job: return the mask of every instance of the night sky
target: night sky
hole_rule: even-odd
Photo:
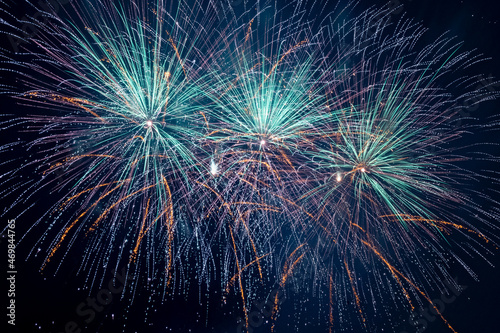
[[[77,275],[79,257],[75,256],[67,259],[58,272],[54,275],[55,266],[46,275],[39,272],[41,257],[25,260],[38,235],[30,235],[21,242],[16,250],[17,275],[16,280],[16,329],[6,325],[7,332],[49,332],[53,333],[72,332],[72,321],[75,325],[74,332],[81,328],[83,332],[199,332],[236,333],[241,332],[241,309],[237,295],[228,299],[228,304],[221,306],[219,293],[202,297],[204,304],[199,305],[198,292],[195,285],[188,296],[181,295],[161,305],[158,299],[149,300],[148,290],[139,290],[132,307],[125,301],[119,300],[119,294],[114,294],[110,303],[98,311],[85,327],[84,318],[90,319],[89,311],[85,316],[79,316],[76,312],[81,303],[87,301],[89,291],[82,288],[85,284],[86,274]],[[430,42],[446,31],[464,41],[464,50],[473,49],[491,59],[474,67],[473,72],[500,77],[500,17],[498,0],[401,0],[407,16],[421,22],[429,31],[425,36]],[[445,307],[443,314],[459,333],[500,333],[500,250],[494,256],[485,256],[495,267],[491,266],[479,256],[464,258],[478,276],[479,281],[475,281],[464,270],[457,267],[455,275],[459,283],[467,288]],[[328,332],[328,323],[325,318],[319,317],[317,301],[310,295],[289,295],[285,298],[277,326],[277,332]],[[429,320],[427,328],[419,331],[408,323],[408,313],[403,311],[392,316],[392,325],[381,324],[378,332],[414,333],[418,332],[439,333],[451,332],[439,319]],[[17,241],[47,206],[51,198],[39,198],[32,210],[17,221],[16,230]],[[494,116],[500,114],[500,100],[483,103],[473,116],[478,118],[478,123],[487,123]],[[2,114],[26,114],[30,110],[4,95],[0,95]],[[499,142],[498,132],[480,132],[467,139],[479,142]],[[2,274],[7,275],[7,239],[4,234],[0,241]],[[15,129],[0,131],[1,145],[17,139]],[[253,332],[270,332],[269,316],[263,316],[264,323],[254,328]],[[6,312],[8,288],[4,277],[2,287],[3,311]],[[361,1],[357,9],[363,9],[372,4],[377,6],[385,1]],[[473,164],[474,169],[492,168],[492,164]],[[1,227],[5,226],[12,215],[8,214],[1,217]],[[1,41],[4,48],[9,49],[9,43],[2,34]],[[13,164],[1,164],[0,174]],[[13,73],[1,78],[2,82],[13,79]],[[17,15],[28,9],[18,4]],[[98,288],[90,291],[90,297],[97,297]],[[440,298],[439,292],[435,291],[430,298]],[[1,210],[12,202],[1,202]],[[490,151],[498,155],[498,148],[492,147]],[[14,211],[18,213],[25,207],[18,207]],[[7,320],[4,313],[2,321],[3,326]],[[482,182],[479,186],[494,186]],[[82,249],[76,245],[75,253]],[[104,281],[112,279],[110,274]],[[22,177],[31,177],[27,173]]]

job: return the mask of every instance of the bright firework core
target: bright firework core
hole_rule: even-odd
[[[153,121],[151,120],[147,120],[146,122],[146,126],[149,128],[151,128],[153,125]]]

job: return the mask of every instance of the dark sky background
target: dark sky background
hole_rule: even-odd
[[[234,306],[237,298],[229,300],[229,304],[223,307],[219,304],[198,306],[198,291],[193,289],[195,295],[186,298],[180,297],[165,304],[155,303],[155,309],[145,318],[145,311],[148,306],[148,292],[139,293],[133,306],[128,308],[127,302],[118,300],[117,296],[84,328],[83,319],[74,312],[79,304],[87,299],[88,291],[82,290],[84,276],[76,276],[78,258],[74,259],[74,265],[68,264],[55,276],[51,274],[46,276],[39,274],[40,259],[23,261],[31,247],[29,238],[17,250],[17,278],[16,282],[17,326],[14,331],[9,325],[6,332],[49,332],[54,333],[65,332],[65,325],[73,320],[83,332],[201,332],[234,333],[241,332],[238,317],[242,316],[240,307]],[[400,0],[408,16],[422,22],[430,31],[426,36],[431,41],[446,31],[465,41],[464,49],[476,49],[491,60],[475,67],[475,72],[487,74],[500,78],[500,21],[499,6],[496,0]],[[493,256],[486,257],[497,267],[492,267],[479,257],[466,259],[478,276],[480,281],[473,280],[462,270],[455,271],[459,283],[468,287],[456,299],[444,308],[444,316],[459,333],[500,333],[500,250]],[[294,305],[294,301],[286,299],[278,322],[278,333],[294,328],[297,332],[328,332],[328,326],[323,317],[318,318],[316,305]],[[484,123],[492,116],[500,114],[500,101],[486,102],[474,115]],[[393,330],[385,326],[384,332],[417,333],[416,328],[404,322],[409,316],[404,313],[396,313],[393,318],[396,322]],[[24,216],[18,223],[16,239],[20,238],[23,228],[33,222],[36,216],[44,207],[34,208],[33,213]],[[429,322],[426,330],[420,332],[439,333],[452,332],[438,319]],[[18,107],[13,100],[1,95],[0,107],[3,113],[15,113]],[[2,275],[6,273],[7,240],[2,238],[0,244]],[[482,141],[498,142],[498,133],[477,133],[475,140]],[[2,290],[2,307],[5,314],[7,287],[3,278]],[[0,132],[1,144],[12,140],[11,132]],[[254,332],[270,332],[270,325],[265,323],[254,328]],[[359,9],[372,4],[382,4],[386,1],[361,1]],[[299,295],[298,300],[307,300],[308,295]],[[0,225],[4,226],[8,217],[4,217]],[[99,290],[93,290],[90,295],[95,296]],[[7,320],[3,313],[2,325]],[[2,45],[9,44],[3,39]],[[270,318],[263,316],[264,322]],[[217,300],[218,294],[211,297]],[[311,298],[311,304],[317,301]],[[302,312],[299,316],[294,311]],[[440,297],[436,294],[430,297]]]

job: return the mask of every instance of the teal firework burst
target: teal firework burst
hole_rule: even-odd
[[[441,85],[443,78],[453,77],[453,72],[465,65],[463,60],[471,56],[469,52],[459,52],[461,45],[445,38],[423,47],[421,53],[399,55],[401,49],[417,42],[421,34],[420,27],[404,21],[394,33],[388,26],[381,25],[375,34],[358,36],[359,40],[351,40],[352,65],[332,73],[328,102],[329,118],[318,131],[323,134],[315,142],[315,148],[305,153],[310,157],[309,169],[312,176],[308,183],[308,188],[297,202],[313,211],[309,240],[317,259],[323,263],[325,283],[330,285],[330,294],[336,284],[350,285],[350,300],[359,314],[360,324],[366,327],[365,313],[376,300],[369,296],[361,296],[365,285],[373,286],[378,283],[397,284],[403,305],[414,307],[415,302],[431,302],[423,286],[432,286],[451,279],[448,272],[440,270],[453,243],[460,250],[463,237],[474,235],[484,242],[482,246],[495,238],[494,233],[484,234],[471,222],[470,210],[484,217],[475,217],[477,223],[489,214],[476,205],[460,184],[476,176],[459,166],[469,158],[461,155],[459,145],[453,144],[467,134],[467,128],[456,126],[456,115],[473,101],[481,101],[496,95],[491,89],[481,88],[463,93],[455,87]],[[381,272],[369,273],[374,266],[384,270],[393,278],[382,282],[378,277]],[[389,12],[369,12],[365,15],[384,18]],[[435,306],[431,304],[434,310],[450,328],[455,331]],[[387,35],[384,29],[389,29],[392,35],[382,42],[376,40]],[[427,260],[428,256],[441,259]]]
[[[98,270],[110,261],[151,265],[155,262],[165,262],[166,269],[154,273],[169,283],[174,265],[175,244],[193,236],[186,214],[178,211],[177,202],[192,189],[190,172],[204,173],[198,158],[203,151],[198,144],[204,127],[202,108],[199,102],[203,86],[200,68],[194,66],[200,54],[196,49],[203,32],[189,19],[194,13],[187,15],[185,5],[168,6],[162,1],[139,5],[134,3],[124,4],[105,1],[97,4],[87,1],[68,9],[69,18],[58,18],[45,13],[47,20],[35,22],[40,32],[29,42],[37,48],[26,55],[45,66],[12,59],[12,63],[26,70],[24,83],[30,89],[19,94],[17,98],[43,106],[44,112],[58,114],[54,118],[42,114],[28,117],[42,135],[36,144],[47,144],[52,153],[37,161],[43,170],[43,178],[29,188],[34,189],[54,176],[59,183],[55,190],[64,195],[43,219],[52,222],[39,241],[50,243],[43,267],[55,258],[60,258],[59,248],[69,249],[84,234],[90,244],[81,265],[87,270]],[[55,237],[50,231],[56,224],[60,230]]]

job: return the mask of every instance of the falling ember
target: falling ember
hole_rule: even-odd
[[[218,170],[218,166],[213,159],[212,161],[211,159],[210,168],[210,173],[215,176],[216,174],[217,176]]]

